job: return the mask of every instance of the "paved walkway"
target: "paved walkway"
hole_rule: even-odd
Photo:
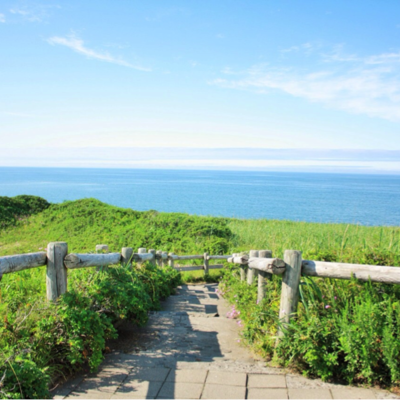
[[[220,300],[215,292],[216,284],[181,286],[176,295],[169,298],[163,305],[163,311],[152,314],[146,327],[137,328],[128,324],[119,327],[120,335],[118,340],[109,344],[114,350],[108,355],[97,373],[77,376],[55,391],[54,398],[121,399],[153,398],[162,399],[297,399],[354,399],[399,398],[386,391],[334,385],[288,373],[282,369],[265,367],[265,363],[255,357],[245,348],[240,345],[238,327],[236,322],[225,317],[229,307],[224,300]]]

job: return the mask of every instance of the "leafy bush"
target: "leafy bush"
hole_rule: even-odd
[[[0,196],[0,229],[3,229],[12,225],[14,225],[20,220],[31,215],[36,214],[48,208],[51,205],[46,200],[40,197],[36,196],[20,195],[21,196],[10,197]]]
[[[117,332],[113,325],[117,320],[125,319],[140,325],[147,323],[148,311],[158,309],[160,299],[169,295],[180,282],[180,273],[169,267],[161,269],[147,264],[139,268],[124,266],[104,268],[97,271],[93,269],[83,269],[72,275],[69,284],[69,291],[60,297],[55,304],[46,302],[43,298],[37,298],[34,304],[20,304],[17,308],[13,302],[9,308],[4,303],[2,308],[3,320],[0,324],[0,375],[4,378],[0,386],[4,398],[49,398],[48,388],[51,376],[58,372],[67,370],[72,371],[86,363],[93,372],[102,361],[106,340],[117,337]]]
[[[299,308],[298,318],[286,327],[285,335],[277,348],[277,354],[286,363],[291,360],[310,375],[319,376],[323,379],[345,380],[349,383],[359,382],[378,383],[386,385],[393,385],[400,383],[400,297],[397,288],[354,281],[348,282],[323,282],[320,288],[312,279],[306,279],[307,284],[301,286],[302,303]]]
[[[93,251],[98,243],[107,243],[111,249],[119,250],[123,247],[131,247],[135,249],[143,247],[158,249],[179,254],[191,252],[202,254],[206,251],[215,254],[222,254],[228,252],[231,246],[232,231],[227,226],[228,220],[221,218],[192,216],[179,213],[158,213],[154,211],[142,212],[111,206],[94,199],[85,199],[74,201],[69,201],[59,204],[54,204],[39,214],[29,218],[23,226],[12,227],[0,233],[0,241],[3,245],[0,249],[0,254],[13,254],[36,251],[40,248],[45,248],[50,241],[68,241],[69,251]]]
[[[303,223],[290,221],[248,220],[193,216],[179,213],[140,212],[111,206],[94,199],[86,199],[58,204],[31,203],[26,199],[15,208],[6,198],[0,198],[0,254],[4,255],[43,250],[50,241],[67,240],[70,252],[84,252],[94,250],[96,244],[107,243],[114,252],[125,246],[154,248],[179,254],[227,254],[252,249],[269,249],[279,258],[285,249],[301,249],[305,259],[380,265],[400,265],[400,227],[368,227],[356,225]],[[240,282],[238,269],[229,265],[222,273],[221,290],[234,307],[234,312],[230,314],[243,329],[242,338],[266,358],[283,365],[295,366],[304,373],[328,380],[341,380],[395,385],[399,383],[399,333],[399,289],[396,285],[368,284],[352,281],[304,279],[297,319],[287,327],[285,337],[276,345],[281,284],[281,278],[276,276],[267,281],[266,299],[257,305],[257,287]],[[22,366],[23,360],[34,362],[44,380],[62,370],[72,370],[85,363],[93,369],[101,361],[105,338],[116,335],[113,323],[123,317],[140,324],[146,323],[148,309],[158,309],[160,297],[168,296],[181,278],[177,272],[168,268],[161,270],[150,265],[132,269],[110,268],[95,272],[91,269],[74,270],[69,275],[69,294],[62,297],[56,307],[45,303],[45,270],[41,268],[5,275],[0,284],[0,348],[4,350],[0,358]],[[220,271],[212,270],[205,279],[201,270],[183,277],[186,282],[219,278]],[[0,366],[0,380],[5,370],[15,397],[19,393],[12,380],[10,364]],[[33,214],[22,223],[18,223],[19,217]]]
[[[400,384],[400,288],[394,285],[376,284],[366,282],[308,278],[304,277],[300,289],[300,301],[296,318],[292,319],[290,325],[282,326],[278,319],[279,310],[281,279],[275,275],[266,284],[266,298],[257,305],[257,285],[249,285],[245,282],[241,282],[237,269],[231,268],[225,272],[219,289],[221,294],[236,308],[239,325],[243,326],[242,335],[243,339],[266,358],[281,365],[296,367],[305,374],[325,380],[342,381],[349,383],[360,383],[379,384],[383,386],[394,386]],[[279,326],[284,330],[284,336],[276,343],[277,333]]]
[[[2,377],[0,381],[0,394],[2,398],[16,399],[25,398],[31,399],[38,398],[49,398],[48,385],[49,377],[46,372],[46,369],[41,369],[32,361],[18,357],[13,360],[14,361],[7,360],[7,365],[0,367],[0,373]]]

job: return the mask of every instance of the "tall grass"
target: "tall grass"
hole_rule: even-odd
[[[267,249],[272,250],[274,256],[281,258],[285,249],[302,250],[304,259],[314,259],[319,260],[378,265],[400,265],[400,227],[370,227],[346,224],[329,224],[268,220],[243,220],[231,219],[228,224],[233,234],[233,249],[237,251],[247,251],[251,249]]]

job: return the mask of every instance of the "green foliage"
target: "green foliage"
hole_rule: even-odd
[[[48,208],[51,205],[44,199],[36,196],[20,195],[21,196],[10,197],[0,196],[0,230],[13,225],[16,225],[18,221],[31,215],[36,214]]]
[[[326,223],[327,224],[271,220],[248,220],[230,219],[228,225],[233,234],[233,244],[236,252],[252,249],[270,249],[275,257],[281,257],[286,249],[296,249],[302,251],[304,259],[338,262],[395,266],[400,266],[400,227],[370,227],[357,225]]]
[[[385,385],[398,384],[400,380],[400,307],[398,290],[382,285],[354,281],[348,282],[321,282],[319,287],[310,279],[306,279],[307,285],[302,285],[302,306],[299,310],[298,318],[286,327],[286,334],[277,348],[277,355],[286,361],[291,360],[310,375],[319,376],[324,379],[346,380],[350,383],[357,382],[380,383]]]
[[[281,281],[279,277],[274,276],[267,282],[266,297],[261,304],[257,304],[257,285],[248,285],[240,280],[237,270],[225,272],[220,288],[224,296],[235,308],[239,313],[238,320],[243,327],[242,336],[244,340],[268,359],[274,358],[274,362],[286,366],[296,367],[305,374],[326,380],[343,381],[350,383],[365,383],[391,386],[400,384],[400,288],[394,285],[374,284],[369,282],[329,280],[302,277],[303,281],[300,287],[300,301],[297,315],[288,325],[282,326],[278,319]],[[276,345],[276,335],[279,327],[283,328],[285,334]]]
[[[261,303],[257,304],[257,284],[252,285],[248,285],[246,281],[241,281],[239,272],[237,267],[233,266],[228,266],[224,269],[219,289],[223,297],[227,299],[238,313],[237,318],[238,325],[243,326],[242,335],[243,339],[267,359],[270,359],[273,354],[277,327],[279,308],[281,284],[281,277],[272,275],[272,279],[266,281],[266,296]]]
[[[48,386],[49,378],[45,368],[44,369],[38,368],[36,364],[30,360],[19,357],[12,361],[8,360],[5,366],[0,367],[0,373],[2,376],[0,386],[0,394],[2,398],[19,399],[49,398]]]
[[[274,256],[281,257],[285,249],[300,249],[306,259],[378,265],[400,265],[400,228],[265,220],[246,220],[193,216],[177,213],[140,212],[111,206],[94,199],[86,199],[50,205],[42,199],[31,196],[18,196],[12,199],[0,197],[0,256],[42,250],[51,241],[67,241],[71,253],[93,251],[96,244],[107,243],[112,251],[119,251],[123,247],[145,247],[183,254],[227,254],[254,249],[271,249]],[[182,280],[188,282],[221,280],[220,289],[233,307],[230,313],[243,328],[242,338],[266,358],[280,364],[295,367],[307,374],[325,379],[398,386],[400,382],[400,289],[395,285],[374,284],[340,280],[303,279],[298,315],[289,325],[284,327],[285,334],[276,348],[276,336],[280,323],[278,319],[281,284],[281,278],[275,275],[267,283],[266,298],[257,305],[257,286],[241,283],[238,268],[226,265],[224,271],[212,270],[205,278],[202,271],[183,273]],[[120,319],[127,319],[139,325],[146,323],[148,310],[159,310],[159,299],[168,296],[181,281],[180,274],[169,268],[160,269],[147,264],[139,268],[104,268],[97,271],[93,268],[69,271],[68,292],[54,305],[45,302],[45,269],[41,268],[5,275],[0,284],[0,381],[4,375],[0,388],[4,397],[29,397],[46,397],[43,387],[56,372],[75,369],[85,364],[93,370],[101,361],[106,339],[117,335],[113,324]],[[28,372],[34,379],[36,392],[29,392],[30,378],[23,378],[19,383],[16,377],[25,376]]]
[[[182,254],[190,252],[201,253],[207,251],[214,254],[222,254],[228,252],[230,247],[231,231],[227,226],[227,220],[222,218],[192,216],[178,213],[159,213],[154,211],[140,212],[111,206],[94,199],[71,201],[52,205],[43,212],[28,219],[24,225],[8,229],[0,234],[0,255],[13,254],[36,251],[46,248],[48,242],[55,241],[68,241],[69,251],[92,252],[98,243],[107,243],[112,251],[118,251],[123,247],[132,247],[136,249],[140,247],[153,248]]]
[[[222,271],[219,269],[213,269],[209,271],[209,273],[205,275],[203,270],[183,272],[181,273],[182,277],[182,283],[186,284],[195,283],[218,283],[220,280],[222,275]]]
[[[116,321],[125,319],[142,326],[147,322],[148,311],[158,309],[160,299],[171,294],[180,281],[180,274],[171,268],[158,269],[150,265],[139,267],[121,266],[97,270],[91,269],[75,270],[76,274],[71,274],[68,292],[59,298],[55,304],[45,302],[44,296],[36,297],[34,303],[27,303],[11,301],[7,302],[9,293],[13,296],[14,292],[3,291],[2,322],[0,322],[0,374],[4,375],[2,390],[4,398],[49,398],[48,385],[51,375],[58,371],[73,371],[85,364],[93,371],[98,367],[103,358],[106,340],[117,337],[117,332],[113,325]]]

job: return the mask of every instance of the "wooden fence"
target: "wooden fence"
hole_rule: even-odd
[[[64,242],[53,242],[48,244],[46,252],[42,252],[0,257],[0,279],[5,274],[46,265],[46,278],[47,298],[53,302],[61,295],[67,291],[67,270],[94,266],[99,267],[122,263],[126,265],[132,262],[142,263],[148,261],[160,267],[168,265],[180,271],[204,270],[204,274],[208,274],[209,270],[223,268],[222,264],[210,265],[210,260],[222,260],[239,265],[241,280],[246,281],[249,285],[254,284],[257,276],[258,286],[258,302],[265,298],[266,280],[273,274],[282,275],[282,286],[279,317],[284,324],[289,322],[292,315],[296,313],[299,297],[300,275],[325,278],[344,279],[350,279],[354,277],[361,280],[391,284],[400,284],[400,267],[392,267],[302,260],[301,251],[291,250],[285,250],[283,259],[272,258],[272,252],[268,250],[251,250],[249,254],[217,255],[210,255],[206,253],[199,255],[179,255],[151,249],[141,248],[135,254],[132,248],[124,247],[120,253],[108,253],[108,245],[96,245],[96,254],[68,253],[68,245]],[[191,266],[183,266],[175,265],[175,261],[194,260],[203,260],[203,265]]]
[[[187,255],[181,256],[163,251],[157,251],[153,249],[139,248],[137,253],[134,253],[133,249],[128,247],[123,247],[120,253],[108,253],[108,245],[96,245],[96,254],[90,253],[85,254],[77,253],[72,253],[68,254],[68,246],[66,242],[52,242],[48,244],[46,252],[40,252],[0,257],[0,281],[4,274],[11,273],[27,269],[39,267],[46,265],[46,284],[47,300],[54,301],[60,296],[67,291],[67,287],[68,269],[73,269],[89,267],[99,267],[112,265],[121,263],[125,265],[133,262],[140,263],[148,261],[155,265],[162,267],[168,265],[180,271],[185,271],[204,270],[204,274],[208,274],[209,270],[214,269],[222,268],[223,264],[210,265],[210,260],[227,260],[231,255],[227,256],[219,255],[208,255],[208,252],[201,255]],[[199,259],[203,260],[203,265],[189,266],[183,266],[175,265],[175,261]]]
[[[299,299],[300,276],[311,276],[324,278],[345,279],[350,279],[353,277],[363,281],[368,281],[392,284],[400,284],[400,268],[396,267],[365,265],[305,260],[302,259],[301,251],[291,250],[285,250],[283,260],[276,258],[272,258],[272,253],[268,250],[260,250],[262,251],[251,250],[249,256],[245,255],[235,254],[227,261],[236,264],[240,266],[242,281],[246,280],[246,269],[247,271],[247,284],[253,284],[257,274],[258,276],[258,300],[261,301],[265,296],[265,280],[273,274],[283,275],[280,305],[279,319],[284,324],[289,322],[291,317],[296,312]],[[278,336],[282,336],[283,333],[281,329]]]

